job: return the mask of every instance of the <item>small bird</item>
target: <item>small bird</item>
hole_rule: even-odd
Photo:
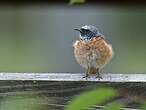
[[[96,77],[100,79],[102,78],[99,72],[100,68],[101,69],[109,62],[113,55],[113,51],[112,46],[105,41],[105,37],[101,34],[95,26],[90,25],[86,25],[80,28],[74,29],[77,31],[79,31],[79,39],[75,41],[74,46],[73,44],[74,50],[74,54],[77,61],[82,67],[86,69],[86,76],[85,74],[84,78],[90,77],[90,75],[96,75]]]

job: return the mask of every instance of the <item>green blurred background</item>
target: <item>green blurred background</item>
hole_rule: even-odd
[[[78,39],[78,33],[73,30],[74,28],[82,26],[86,24],[94,25],[105,35],[106,39],[113,47],[115,55],[110,63],[104,68],[103,72],[126,73],[144,73],[146,70],[146,20],[146,8],[138,6],[114,6],[110,5],[106,6],[102,5],[91,5],[89,4],[73,6],[67,4],[49,5],[45,5],[26,5],[4,6],[6,5],[0,7],[0,71],[3,72],[84,72],[84,69],[77,64],[74,57],[73,52],[73,48],[72,46],[75,40]]]

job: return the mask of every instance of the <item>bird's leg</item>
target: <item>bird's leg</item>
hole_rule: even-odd
[[[102,79],[102,76],[100,75],[99,68],[97,70],[97,74],[96,78],[100,79],[98,80]]]
[[[88,78],[89,76],[89,66],[86,71],[86,75],[82,78]]]

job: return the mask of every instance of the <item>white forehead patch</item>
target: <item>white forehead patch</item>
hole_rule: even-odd
[[[97,33],[98,30],[95,26],[91,25],[87,25],[80,27],[84,29],[89,29],[91,31],[95,33]]]
[[[91,28],[87,25],[86,25],[80,28],[86,29],[88,29]]]

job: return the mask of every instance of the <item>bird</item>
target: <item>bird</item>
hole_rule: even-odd
[[[79,39],[76,40],[73,45],[74,49],[74,55],[76,60],[82,67],[86,69],[86,75],[82,78],[87,78],[93,75],[97,77],[95,78],[102,79],[102,77],[100,73],[100,70],[112,59],[113,55],[113,49],[111,45],[107,43],[107,42],[103,34],[101,34],[97,28],[95,26],[91,25],[85,25],[83,26],[79,28],[77,28],[73,29],[79,32]]]

